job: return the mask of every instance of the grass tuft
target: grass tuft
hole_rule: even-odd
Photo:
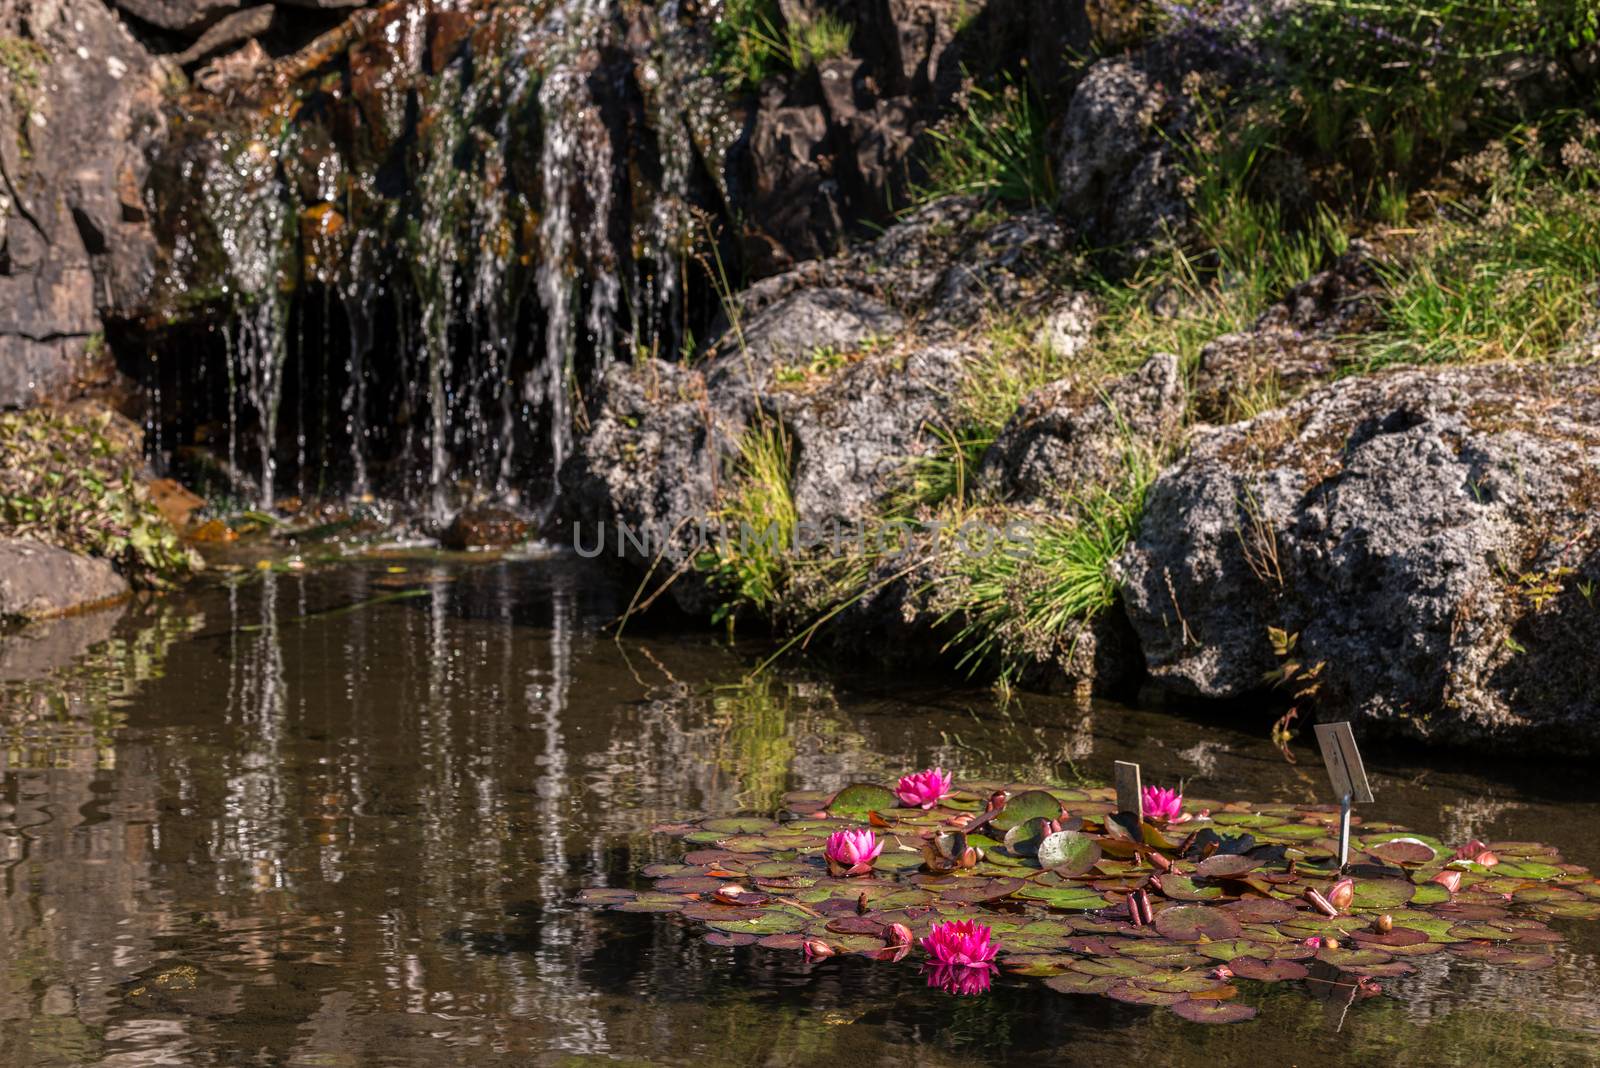
[[[1031,91],[1008,80],[997,92],[972,84],[966,86],[952,116],[927,132],[926,178],[912,189],[913,206],[951,195],[966,195],[1034,207],[1054,203],[1056,191],[1046,115]]]

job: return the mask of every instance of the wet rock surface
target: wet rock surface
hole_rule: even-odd
[[[71,395],[105,378],[102,319],[120,314],[136,302],[148,279],[156,244],[149,230],[141,189],[148,167],[144,150],[162,134],[158,111],[164,69],[100,0],[65,0],[21,10],[0,4],[0,33],[8,50],[5,72],[9,91],[0,94],[0,342],[0,408],[14,408]]]
[[[1600,374],[1591,368],[1485,367],[1398,371],[1338,381],[1246,423],[1195,433],[1190,454],[1163,473],[1151,490],[1139,538],[1119,562],[1128,612],[1155,680],[1182,693],[1227,699],[1259,692],[1266,674],[1280,666],[1268,628],[1299,636],[1292,658],[1306,666],[1323,664],[1321,706],[1360,719],[1364,728],[1462,743],[1502,742],[1594,752],[1597,701],[1580,665],[1595,646],[1597,616],[1587,595],[1597,569],[1593,518],[1600,499]]]
[[[129,585],[107,560],[78,555],[26,538],[0,537],[0,620],[21,619],[42,619],[118,601],[129,594]]]

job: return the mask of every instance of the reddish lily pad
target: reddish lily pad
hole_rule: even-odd
[[[1166,938],[1181,942],[1192,942],[1233,938],[1240,934],[1242,929],[1239,921],[1230,914],[1218,909],[1185,905],[1166,909],[1157,914],[1154,921],[1157,931]]]
[[[1291,981],[1305,978],[1309,973],[1304,966],[1294,961],[1277,959],[1265,960],[1248,956],[1233,958],[1229,963],[1229,967],[1235,975],[1241,978],[1267,982]]]
[[[1209,1024],[1224,1024],[1240,1022],[1253,1018],[1257,1011],[1252,1007],[1233,1001],[1198,1000],[1190,998],[1170,1006],[1170,1011],[1191,1022]]]
[[[1200,862],[1197,869],[1199,875],[1209,877],[1231,877],[1241,875],[1259,868],[1262,864],[1256,859],[1245,855],[1231,854],[1216,854]]]
[[[1396,838],[1367,848],[1367,852],[1390,864],[1409,866],[1416,866],[1432,862],[1438,855],[1434,848],[1414,838]]]

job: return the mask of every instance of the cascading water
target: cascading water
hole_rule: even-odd
[[[676,0],[655,10],[617,0],[559,0],[536,7],[477,3],[394,3],[356,15],[344,37],[298,63],[298,77],[264,92],[252,123],[201,111],[189,115],[197,130],[175,148],[190,187],[201,185],[204,220],[178,214],[169,238],[171,286],[186,300],[204,299],[226,319],[229,436],[250,443],[260,505],[272,506],[292,465],[300,486],[397,497],[416,504],[434,527],[459,506],[491,498],[549,514],[556,472],[569,454],[582,376],[620,352],[676,354],[685,334],[680,275],[690,230],[695,119],[686,110],[722,96],[707,73],[702,41],[679,17]],[[287,392],[294,397],[295,442],[279,417]]]

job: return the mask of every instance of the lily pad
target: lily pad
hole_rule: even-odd
[[[1261,866],[1259,861],[1247,855],[1231,855],[1218,853],[1200,862],[1197,869],[1199,875],[1209,877],[1231,877],[1241,875],[1254,870]]]
[[[1428,863],[1434,860],[1438,854],[1434,848],[1414,838],[1395,838],[1367,848],[1367,852],[1390,864],[1416,866]]]
[[[1240,1022],[1253,1018],[1257,1011],[1252,1007],[1233,1001],[1198,1000],[1190,998],[1172,1005],[1170,1011],[1191,1022],[1207,1024],[1224,1024]]]
[[[1038,847],[1037,854],[1041,868],[1048,868],[1063,876],[1071,876],[1085,873],[1101,859],[1102,852],[1098,842],[1086,835],[1076,831],[1061,831],[1045,837]]]
[[[891,790],[880,785],[867,783],[858,783],[847,786],[834,796],[827,806],[828,811],[836,815],[864,817],[871,811],[884,811],[894,808],[898,803],[898,798]]]
[[[1198,906],[1176,906],[1162,911],[1155,916],[1154,923],[1158,932],[1173,941],[1192,942],[1233,938],[1241,933],[1241,924],[1232,915],[1222,910]]]
[[[1452,946],[1451,951],[1459,956],[1482,961],[1499,966],[1525,970],[1541,970],[1553,966],[1556,962],[1554,957],[1546,951],[1531,947],[1470,942]]]
[[[990,823],[996,830],[1007,831],[1034,818],[1056,819],[1062,811],[1062,804],[1054,795],[1042,790],[1026,790],[1009,798],[1003,810]]]
[[[1113,976],[1091,975],[1076,971],[1070,971],[1044,980],[1044,985],[1059,992],[1073,994],[1103,994],[1119,980]]]
[[[1403,905],[1413,899],[1416,889],[1416,885],[1404,879],[1357,879],[1354,885],[1354,893],[1351,908],[1356,911],[1388,910]]]
[[[1267,982],[1291,981],[1305,978],[1310,973],[1304,966],[1294,961],[1277,959],[1265,960],[1242,955],[1231,960],[1229,966],[1235,975],[1241,978]]]

